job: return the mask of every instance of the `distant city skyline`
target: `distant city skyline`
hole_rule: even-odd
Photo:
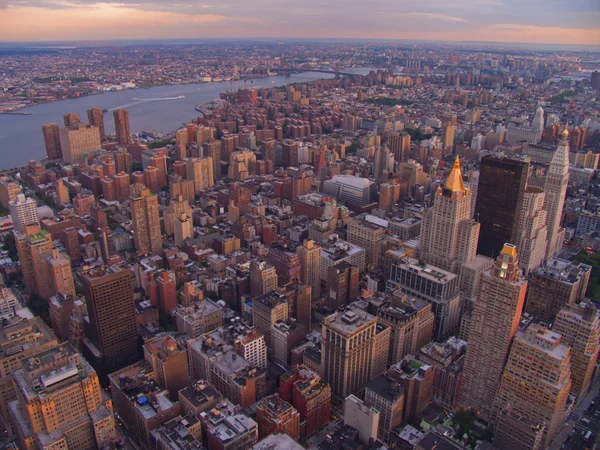
[[[594,0],[575,0],[571,2],[548,1],[520,2],[516,0],[433,0],[424,4],[417,3],[411,4],[381,0],[375,2],[335,1],[324,4],[311,0],[300,2],[290,0],[247,3],[240,0],[227,0],[216,3],[191,1],[175,3],[152,0],[125,0],[110,2],[91,0],[0,0],[1,41],[88,40],[202,38],[260,38],[277,37],[398,39],[569,44],[600,44],[600,4]]]

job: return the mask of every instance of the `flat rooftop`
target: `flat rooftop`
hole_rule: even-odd
[[[303,450],[304,448],[288,435],[282,432],[278,432],[268,436],[250,449],[251,450]]]
[[[342,311],[339,310],[331,315],[326,317],[324,320],[324,325],[337,331],[343,333],[350,333],[371,322],[375,322],[376,318],[367,312],[357,308],[348,307],[348,308]]]
[[[590,271],[591,267],[585,264],[579,263],[575,263],[557,258],[553,258],[544,265],[537,268],[536,275],[538,276],[555,279],[555,280],[565,282],[572,284],[577,282],[581,277],[581,275]]]
[[[396,265],[406,267],[411,272],[419,274],[422,278],[428,279],[437,283],[446,283],[458,277],[458,275],[442,269],[419,261],[413,258],[406,258]]]

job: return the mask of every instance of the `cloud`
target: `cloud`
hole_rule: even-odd
[[[409,12],[404,15],[415,17],[421,17],[435,20],[439,20],[457,22],[466,22],[466,20],[462,18],[441,14],[434,13],[418,12]]]
[[[40,40],[42,35],[37,28],[28,33],[29,27],[37,26],[44,30],[43,39],[92,39],[158,38],[243,37],[318,37],[481,40],[514,40],[526,36],[539,42],[542,36],[552,42],[570,42],[580,38],[592,44],[600,24],[600,2],[596,0],[518,0],[430,0],[426,2],[411,4],[409,13],[405,4],[394,0],[351,0],[257,0],[250,2],[242,0],[127,0],[0,0],[0,40]],[[115,29],[117,23],[135,23],[135,29],[127,37],[128,29]],[[152,28],[161,23],[170,23],[175,27],[170,30]],[[513,22],[517,17],[521,28],[498,28]],[[562,34],[550,35],[546,29],[559,30]],[[81,23],[89,23],[91,28],[87,34]],[[572,30],[587,30],[587,36]]]

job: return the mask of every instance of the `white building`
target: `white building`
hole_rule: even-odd
[[[531,127],[526,120],[519,120],[517,119],[512,121],[513,123],[509,124],[507,128],[506,141],[509,145],[514,145],[523,142],[531,142],[536,143],[540,141],[543,133],[544,125],[544,112],[542,108],[538,107],[535,114]]]
[[[541,189],[532,186],[528,186],[525,191],[520,226],[520,240],[517,245],[517,252],[519,255],[519,267],[527,274],[542,264],[545,258],[547,243],[547,212],[544,208],[545,198],[545,193]]]
[[[4,287],[0,287],[0,318],[5,319],[13,318],[16,314],[16,310],[20,309],[20,305],[17,299],[13,293],[10,289]]]
[[[329,236],[328,240],[321,250],[320,273],[321,280],[326,281],[327,279],[328,268],[341,262],[345,262],[359,268],[359,272],[364,272],[366,264],[366,253],[365,249],[357,245],[352,244],[339,238],[335,234]]]
[[[544,206],[547,212],[548,243],[546,253],[546,259],[551,259],[562,247],[564,236],[564,230],[561,226],[561,221],[569,178],[569,154],[568,131],[566,127],[561,136],[557,150],[554,153],[547,175],[544,191],[546,196]]]
[[[36,201],[32,198],[26,198],[24,194],[18,194],[16,199],[8,204],[15,231],[23,233],[25,232],[25,228],[29,225],[40,223]]]
[[[361,206],[365,206],[371,203],[371,198],[375,198],[376,194],[376,187],[374,182],[364,178],[357,177],[350,175],[334,175],[332,179],[325,181],[323,190],[325,194],[333,196],[337,199],[346,202],[351,205]]]
[[[380,412],[374,408],[366,406],[363,401],[353,395],[349,395],[345,400],[344,407],[344,421],[349,425],[355,428],[359,431],[359,438],[360,442],[366,445],[369,443],[370,439],[377,440],[378,428],[379,426]]]

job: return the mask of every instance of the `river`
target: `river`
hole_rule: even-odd
[[[159,86],[146,89],[132,89],[46,103],[27,107],[19,110],[32,115],[14,115],[0,114],[0,170],[22,166],[32,159],[39,160],[45,157],[45,150],[41,128],[44,124],[51,123],[63,124],[63,113],[78,113],[83,121],[87,122],[87,108],[101,108],[109,111],[104,115],[106,133],[114,132],[114,122],[110,110],[124,108],[129,111],[130,127],[132,133],[137,133],[147,129],[154,129],[168,134],[198,115],[195,106],[219,98],[219,93],[230,89],[230,82]],[[288,76],[277,76],[255,79],[253,83],[255,87],[268,88],[293,83],[332,78],[333,74],[310,72],[305,72]],[[357,73],[368,73],[369,67],[352,70]],[[242,80],[237,87],[244,86]],[[249,80],[247,86],[252,86]]]

